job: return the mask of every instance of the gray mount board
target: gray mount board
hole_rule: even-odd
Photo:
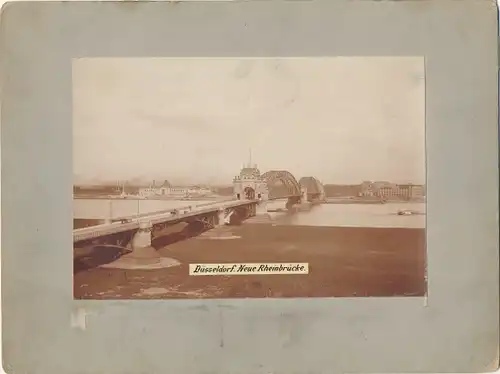
[[[494,370],[498,365],[498,244],[497,13],[493,0],[440,1],[344,1],[144,2],[9,3],[3,7],[1,18],[2,105],[1,120],[2,184],[2,297],[4,369],[10,373],[238,373],[477,372]],[[426,111],[428,210],[427,224],[429,293],[427,298],[365,298],[139,301],[74,301],[72,295],[72,86],[71,61],[77,57],[276,56],[426,56]]]

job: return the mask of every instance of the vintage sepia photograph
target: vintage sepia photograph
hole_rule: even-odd
[[[427,294],[426,263],[425,70],[424,57],[360,57],[254,58],[87,58],[73,59],[73,294],[75,299],[282,298],[307,297],[421,297]]]

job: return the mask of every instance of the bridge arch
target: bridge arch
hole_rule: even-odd
[[[291,173],[285,170],[273,170],[262,174],[261,178],[265,181],[268,187],[269,193],[269,198],[277,198],[295,196],[301,196],[301,187],[299,183]],[[276,181],[280,181],[285,188],[287,192],[281,192],[273,191],[273,186],[275,185]]]
[[[256,198],[256,192],[254,188],[248,186],[244,188],[244,192],[246,200],[247,199],[252,200]]]
[[[317,179],[314,177],[304,177],[299,180],[299,185],[307,190],[308,197],[314,199],[324,199],[325,197],[325,192],[323,184]]]

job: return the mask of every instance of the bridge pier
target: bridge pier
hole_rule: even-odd
[[[289,210],[306,210],[311,206],[311,202],[308,199],[308,197],[307,190],[304,189],[301,194],[300,196],[293,196],[289,197],[286,203],[286,209]]]
[[[256,206],[256,215],[265,215],[268,213],[267,210],[267,201],[260,201]]]
[[[247,219],[255,215],[255,205],[251,204],[245,207],[245,219]]]
[[[302,186],[301,189],[301,195],[299,205],[300,203],[299,210],[300,211],[306,211],[310,209],[312,205],[312,204],[311,200],[313,200],[313,199],[309,199],[309,196],[308,191],[306,187]]]
[[[307,188],[305,187],[301,187],[301,192],[300,203],[306,203],[308,200],[308,195]]]
[[[287,210],[291,210],[294,206],[301,203],[301,197],[299,196],[293,196],[289,197],[286,204],[286,208]]]
[[[225,220],[226,222],[225,210],[223,209],[219,209],[218,216],[218,220],[217,225],[220,226],[224,226],[226,224]]]
[[[133,250],[151,246],[151,238],[152,226],[150,222],[142,222],[139,224],[139,228],[138,230],[135,234],[132,240],[132,248]]]
[[[243,221],[250,217],[251,213],[251,209],[249,205],[246,205],[240,209],[240,215]]]
[[[157,252],[155,248],[152,247],[152,225],[150,221],[139,222],[139,229],[134,235],[132,239],[131,244],[132,252],[124,256],[124,257],[140,264],[154,264],[160,262],[160,257]]]
[[[210,228],[215,227],[218,225],[218,216],[216,215],[210,215],[209,218],[208,223]]]

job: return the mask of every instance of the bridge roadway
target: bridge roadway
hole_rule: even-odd
[[[188,218],[206,214],[218,212],[218,211],[242,206],[260,203],[257,198],[252,200],[242,200],[220,201],[182,207],[156,212],[140,214],[121,218],[117,218],[117,222],[82,228],[73,230],[73,243],[96,238],[103,236],[139,229],[141,222],[146,221],[152,225],[169,222],[174,223],[182,222]]]

